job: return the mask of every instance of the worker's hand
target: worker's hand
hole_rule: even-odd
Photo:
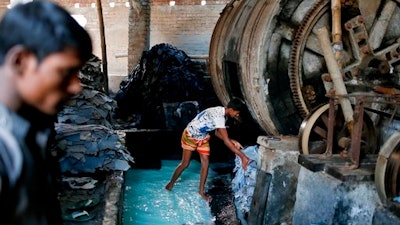
[[[244,148],[243,147],[238,141],[231,139],[231,141],[236,148],[240,150]]]
[[[247,170],[248,164],[253,160],[251,160],[246,156],[245,156],[241,158],[242,164],[242,168],[245,170]]]

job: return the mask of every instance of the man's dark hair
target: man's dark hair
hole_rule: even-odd
[[[6,12],[0,22],[0,64],[4,63],[4,58],[8,51],[14,46],[19,45],[26,48],[38,57],[39,62],[52,53],[64,51],[66,49],[71,48],[77,50],[80,58],[84,63],[92,56],[92,44],[90,36],[84,28],[80,26],[76,20],[64,9],[56,4],[49,1],[34,1],[24,4],[18,4]]]
[[[245,104],[244,101],[239,98],[234,97],[234,98],[230,100],[227,106],[229,108],[231,108],[238,111],[243,112],[245,108]]]

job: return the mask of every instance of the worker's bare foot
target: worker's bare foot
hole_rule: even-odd
[[[173,184],[169,182],[165,187],[165,189],[169,190],[170,192],[172,190],[173,186]]]
[[[212,201],[212,197],[205,194],[206,193],[200,192],[199,191],[200,196],[208,202],[211,202]]]

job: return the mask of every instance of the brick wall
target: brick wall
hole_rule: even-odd
[[[200,5],[201,0],[176,0],[174,6],[169,6],[169,1],[164,0],[153,0],[151,8],[150,41],[150,46],[161,43],[169,43],[184,51],[189,55],[208,55],[209,46],[213,30],[216,23],[222,10],[229,1],[208,1],[205,6]]]
[[[106,1],[102,0],[102,9],[104,25],[105,39],[106,46],[108,75],[112,76],[115,75],[126,75],[128,68],[128,36],[129,12],[130,8],[125,5],[125,1],[119,0],[121,1]],[[102,59],[102,51],[98,10],[94,0],[58,0],[58,2],[69,10],[72,14],[76,14],[85,16],[87,20],[86,28],[92,37],[94,48],[94,54]],[[75,6],[79,3],[79,7]],[[115,5],[110,5],[111,2]]]
[[[148,0],[143,1],[141,0],[131,0],[132,4],[129,14],[129,28],[128,57],[128,65],[129,71],[136,66],[140,59],[143,51],[149,49],[149,38],[150,16],[150,4]]]
[[[10,2],[7,0],[0,0],[0,18],[8,8],[6,7],[8,6]]]
[[[175,0],[175,6],[169,6],[169,0],[101,0],[104,23],[107,58],[108,76],[125,76],[129,73],[130,69],[134,67],[140,59],[142,52],[159,43],[168,43],[184,51],[189,55],[208,55],[210,39],[215,25],[222,10],[230,0],[208,0],[205,6],[200,5],[201,0]],[[86,27],[93,40],[94,46],[94,54],[102,59],[102,52],[99,25],[99,20],[97,8],[94,4],[97,0],[55,0],[73,14],[79,14],[84,16],[87,20]],[[7,8],[8,0],[0,0],[0,15],[2,15]]]

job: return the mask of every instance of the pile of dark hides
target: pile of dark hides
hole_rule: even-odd
[[[61,172],[64,173],[76,174],[83,173],[94,173],[98,171],[127,171],[130,167],[130,163],[134,160],[127,150],[122,140],[124,138],[123,134],[101,125],[84,125],[76,126],[68,124],[56,124],[56,128],[57,134],[55,139],[57,144],[54,150],[58,152]]]
[[[125,171],[129,169],[134,161],[125,145],[125,133],[118,131],[119,123],[114,119],[115,111],[117,107],[116,101],[105,93],[106,87],[104,75],[100,70],[101,62],[97,57],[93,56],[93,58],[87,62],[80,72],[80,79],[83,87],[83,91],[69,100],[63,109],[57,114],[57,123],[55,123],[55,131],[54,140],[51,147],[51,152],[59,162],[62,173],[74,174],[87,173],[94,173],[98,171]]]
[[[101,92],[106,93],[108,92],[108,80],[106,76],[102,71],[101,66],[101,61],[97,56],[93,55],[92,54],[92,58],[87,61],[83,66],[80,71],[79,77],[82,84],[92,87],[93,89]]]
[[[120,85],[120,89],[116,94],[114,98],[117,102],[118,108],[116,116],[125,120],[129,120],[132,115],[141,118],[137,128],[165,128],[180,129],[190,121],[198,111],[210,106],[219,104],[210,82],[204,81],[207,74],[204,63],[192,61],[186,53],[168,44],[163,43],[154,46],[148,51],[144,51],[138,64]],[[173,112],[172,116],[181,118],[167,118],[170,107],[175,107],[175,112],[177,107],[181,107],[183,113],[179,115]],[[173,119],[179,122],[170,124]],[[181,103],[187,103],[182,106]]]

